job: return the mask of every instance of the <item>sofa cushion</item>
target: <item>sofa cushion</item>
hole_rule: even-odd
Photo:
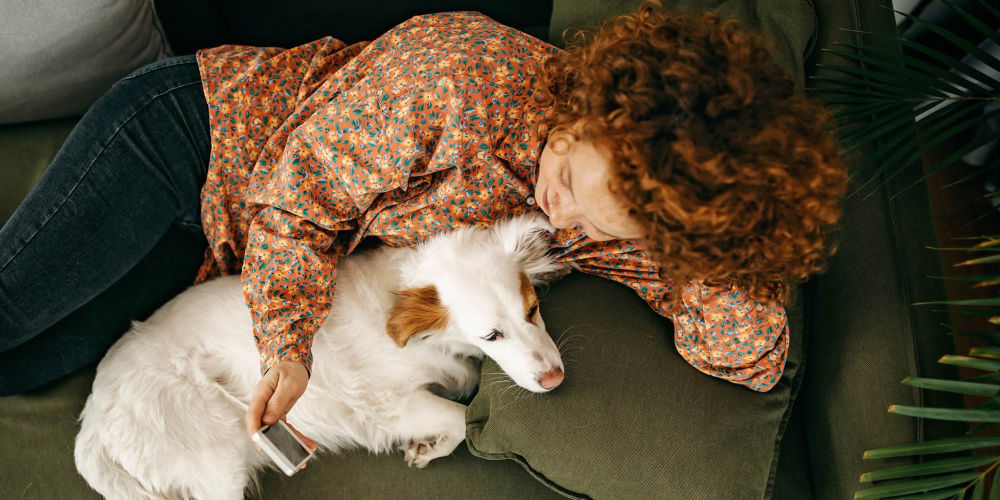
[[[776,62],[790,69],[798,87],[804,87],[804,61],[812,51],[817,20],[810,0],[662,0],[665,9],[696,11],[708,9],[715,11],[724,19],[738,19],[743,27],[763,32],[767,38],[775,44],[772,56]],[[600,20],[634,10],[641,4],[642,0],[555,0],[549,34],[549,42],[562,46],[564,31],[570,28],[594,28]]]
[[[484,458],[515,460],[554,490],[574,497],[766,498],[771,494],[781,441],[799,385],[804,342],[801,288],[795,287],[793,304],[787,308],[791,337],[785,373],[778,385],[764,395],[702,374],[683,361],[674,348],[671,322],[656,315],[648,306],[623,287],[591,277],[574,276],[554,285],[542,306],[546,322],[554,336],[569,335],[567,379],[555,392],[540,396],[521,391],[491,372],[500,371],[491,360],[484,364],[480,390],[468,411],[468,444],[473,453]],[[685,0],[664,2],[668,9],[715,8],[723,18],[738,18],[749,28],[761,30],[776,43],[776,60],[791,68],[800,88],[804,82],[803,59],[809,51],[816,20],[810,4],[803,0],[774,2],[724,1],[709,3]],[[563,31],[570,27],[593,27],[602,19],[635,9],[641,1],[555,0],[549,40],[561,44]]]
[[[0,73],[0,124],[80,115],[117,80],[139,66],[168,55],[169,49],[158,23],[151,0],[104,0],[84,2],[68,2],[61,0],[17,0],[0,2],[0,59],[4,65]]]
[[[488,459],[517,461],[535,477],[562,494],[576,498],[768,498],[779,445],[801,377],[802,343],[802,309],[795,286],[793,304],[787,308],[790,325],[789,356],[782,379],[770,392],[760,393],[701,373],[682,359],[674,347],[671,321],[662,318],[628,288],[602,278],[575,273],[554,284],[540,297],[542,314],[551,335],[563,345],[566,378],[558,388],[547,394],[530,393],[511,384],[492,360],[484,362],[479,391],[467,411],[467,444],[474,455]]]
[[[43,121],[0,126],[0,149],[4,155],[4,163],[0,171],[0,228],[5,223],[27,195],[42,175],[77,121],[76,117]]]
[[[547,36],[552,4],[551,0],[508,0],[501,2],[489,0],[423,0],[419,2],[392,0],[370,0],[363,2],[332,2],[328,0],[300,0],[293,2],[274,2],[270,0],[172,0],[168,2],[158,2],[156,7],[172,46],[177,54],[192,53],[198,49],[227,43],[287,47],[296,46],[328,35],[349,43],[364,40],[373,40],[397,24],[415,15],[436,12],[466,10],[478,11],[500,22],[542,39]]]
[[[929,419],[916,419],[887,413],[889,404],[938,407],[963,407],[962,394],[924,390],[898,383],[907,375],[958,380],[959,368],[935,362],[944,354],[954,353],[955,345],[948,329],[941,326],[948,318],[947,308],[911,305],[915,302],[945,300],[943,281],[927,278],[942,275],[940,255],[928,247],[953,246],[936,241],[927,189],[919,179],[924,173],[919,161],[888,179],[886,174],[844,203],[838,251],[829,261],[829,270],[811,281],[804,292],[809,309],[808,319],[810,367],[803,382],[803,415],[808,425],[806,444],[814,486],[814,497],[821,500],[850,498],[854,491],[868,488],[857,481],[863,472],[914,464],[920,457],[900,457],[883,460],[863,460],[863,451],[961,435],[969,428],[964,422]],[[816,0],[819,21],[817,48],[837,48],[834,43],[886,44],[861,33],[897,34],[892,11],[876,3],[859,0]],[[811,75],[842,76],[828,66],[849,64],[845,60],[825,50],[816,50],[806,65]],[[872,142],[852,153],[851,163],[875,151]],[[857,190],[862,182],[855,182],[849,189]],[[938,457],[931,455],[921,458],[926,462]],[[898,44],[889,44],[887,48],[898,50]]]
[[[461,445],[453,455],[435,460],[425,469],[407,468],[401,452],[387,455],[375,455],[363,450],[318,454],[304,470],[289,478],[277,471],[268,471],[262,475],[262,494],[247,498],[287,499],[323,498],[342,499],[408,500],[413,498],[501,500],[514,498],[548,500],[564,498],[531,479],[516,463],[484,461],[473,456]],[[79,427],[76,419],[89,392],[95,370],[89,368],[40,390],[24,395],[0,398],[0,429],[6,442],[0,448],[0,498],[70,499],[83,500],[100,498],[76,471],[73,456],[74,440]]]
[[[435,460],[425,469],[410,469],[404,462],[402,452],[376,456],[363,449],[340,453],[320,453],[305,470],[288,479],[278,471],[269,471],[262,476],[262,498],[275,499],[329,498],[340,499],[410,499],[415,498],[500,500],[513,498],[554,499],[562,497],[535,481],[515,463],[485,461],[472,456],[463,445],[451,456]],[[0,433],[4,440],[0,450],[0,498],[65,499],[100,498],[76,471],[73,456],[75,437],[80,428],[77,420],[91,387],[95,369],[91,367],[45,387],[25,394],[0,398]],[[118,303],[146,309],[134,319],[141,320],[167,299],[153,296],[160,293],[172,294],[165,290],[151,290],[147,284],[151,281],[169,282],[175,292],[187,287],[207,244],[202,236],[172,225],[167,233],[137,265],[110,287],[54,326],[56,332],[67,335],[66,345],[72,345],[72,334],[82,335],[110,321],[102,312]],[[6,363],[30,363],[34,357],[24,360],[2,359]],[[24,345],[4,354],[24,350]]]

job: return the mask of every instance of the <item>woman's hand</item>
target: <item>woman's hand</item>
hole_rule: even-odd
[[[271,367],[260,380],[252,391],[245,420],[247,430],[249,437],[264,425],[272,425],[280,419],[284,420],[285,416],[305,390],[308,383],[308,372],[303,364],[296,362],[281,362]],[[289,424],[289,427],[314,451],[317,447],[314,441],[300,433]]]

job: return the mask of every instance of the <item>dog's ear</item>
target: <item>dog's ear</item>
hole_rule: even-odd
[[[432,285],[420,288],[412,288],[393,292],[399,298],[395,305],[390,309],[386,325],[387,333],[399,347],[404,347],[412,336],[427,331],[446,328],[448,321],[447,312],[440,302],[436,288]]]
[[[556,230],[544,216],[530,211],[529,213],[495,223],[492,227],[493,235],[499,242],[504,250],[518,259],[533,285],[548,283],[557,279],[570,272],[570,265],[565,263],[558,263],[549,252],[551,247],[550,234]]]

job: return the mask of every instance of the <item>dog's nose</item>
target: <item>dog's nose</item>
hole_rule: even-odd
[[[560,385],[564,378],[564,375],[562,369],[557,367],[542,374],[542,376],[538,381],[543,388],[547,390],[551,390]]]

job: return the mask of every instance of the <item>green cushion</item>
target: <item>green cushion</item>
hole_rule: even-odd
[[[802,377],[802,306],[799,287],[795,287],[793,305],[787,308],[791,335],[788,360],[782,381],[769,393],[759,393],[700,373],[681,358],[673,345],[672,323],[656,314],[627,288],[592,276],[573,275],[553,285],[543,298],[542,312],[554,338],[569,337],[567,379],[555,392],[538,396],[509,385],[491,360],[484,363],[482,385],[467,414],[469,448],[477,457],[516,461],[552,489],[570,497],[661,498],[766,498],[771,495],[780,444]],[[673,9],[715,8],[723,18],[740,18],[747,27],[765,31],[776,44],[776,60],[792,69],[800,89],[804,81],[803,64],[816,24],[811,6],[804,1],[752,2],[731,0],[722,2],[667,1],[664,6]],[[597,20],[635,9],[641,1],[555,0],[549,40],[559,43],[566,27],[593,27]]]
[[[628,288],[602,278],[575,273],[554,284],[540,297],[542,314],[552,337],[562,341],[567,375],[562,385],[548,394],[534,394],[512,386],[492,360],[485,361],[479,391],[467,411],[467,442],[473,454],[482,458],[517,461],[535,477],[564,495],[576,498],[767,498],[781,438],[800,379],[802,316],[797,287],[793,306],[788,307],[791,336],[785,374],[774,389],[764,394],[701,373],[684,361],[674,349],[671,321],[662,318]]]
[[[4,224],[40,178],[79,118],[69,118],[21,124],[0,126],[0,149],[3,153],[3,168],[0,168],[0,227]]]
[[[724,19],[738,19],[745,28],[763,32],[767,38],[775,43],[773,59],[791,70],[798,88],[804,87],[804,60],[810,54],[817,23],[811,0],[662,0],[665,9],[696,11],[710,9],[716,12]],[[634,10],[641,4],[642,0],[555,0],[548,39],[554,44],[563,45],[563,32],[568,28],[593,28],[600,20]]]
[[[375,455],[359,450],[336,454],[321,454],[292,479],[271,470],[263,475],[263,498],[401,499],[426,498],[457,499],[508,499],[513,498],[554,499],[562,498],[529,478],[519,466],[511,462],[500,463],[481,460],[470,455],[463,445],[451,456],[436,460],[423,470],[406,467],[400,452],[390,455]],[[73,460],[74,439],[79,428],[76,419],[89,392],[94,372],[92,367],[31,394],[0,398],[0,432],[4,437],[4,444],[0,448],[0,498],[48,498],[77,499],[100,498],[76,471]]]

